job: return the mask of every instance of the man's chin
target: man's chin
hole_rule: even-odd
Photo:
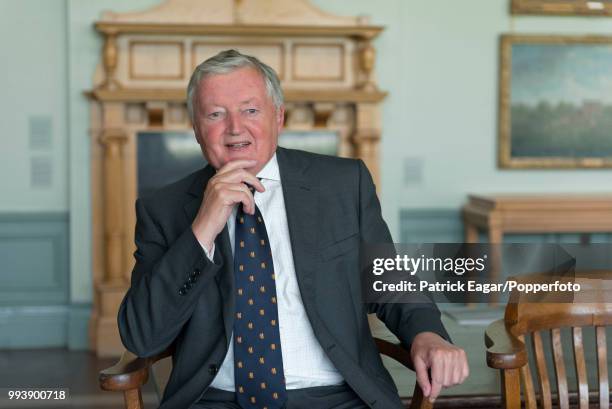
[[[245,168],[248,172],[254,175],[256,175],[263,169],[264,165],[265,164],[260,164],[259,162],[254,166],[249,168]]]
[[[217,167],[213,164],[211,164],[217,171],[225,166],[230,163],[242,160],[246,160],[257,161],[257,165],[250,167],[245,167],[244,169],[250,173],[254,175],[255,175],[264,167],[265,163],[260,163],[258,160],[251,157],[241,157],[239,158],[232,158],[228,160],[221,162]]]
[[[227,157],[227,162],[232,162],[240,160],[257,160],[256,155],[255,155],[251,152],[243,151],[245,152],[228,152]]]

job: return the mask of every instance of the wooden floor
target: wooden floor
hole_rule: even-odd
[[[93,353],[60,349],[40,349],[36,350],[0,350],[0,388],[6,394],[6,389],[17,388],[69,388],[69,397],[65,402],[55,401],[28,401],[19,403],[8,401],[4,398],[0,398],[0,409],[24,408],[65,409],[71,408],[94,409],[117,409],[123,407],[123,397],[119,394],[101,391],[98,387],[97,380],[99,370],[113,365],[116,359],[99,359]],[[155,408],[157,400],[153,386],[148,384],[145,388],[143,397],[148,408]]]
[[[120,394],[102,391],[98,388],[97,377],[100,370],[113,365],[116,359],[105,359],[97,358],[93,353],[60,349],[41,349],[37,350],[0,350],[0,389],[21,388],[69,388],[69,399],[63,402],[39,401],[32,401],[18,404],[0,399],[0,409],[36,408],[53,409],[66,409],[70,408],[89,409],[115,409],[122,408],[123,400]],[[436,404],[436,408],[451,408],[458,409],[493,408],[492,401],[488,399],[480,401],[473,396],[464,397],[454,396],[447,396]],[[153,384],[150,380],[144,389],[143,396],[146,408],[157,408],[157,398]],[[405,377],[407,373],[402,373],[401,380]]]
[[[120,394],[102,391],[98,388],[97,379],[98,373],[101,369],[111,366],[116,359],[100,359],[90,352],[70,351],[63,349],[43,349],[41,350],[16,350],[12,351],[0,350],[0,389],[39,388],[69,388],[69,399],[63,402],[39,401],[33,401],[17,404],[0,398],[0,409],[34,408],[57,409],[77,408],[84,409],[115,409],[122,408],[123,400]],[[477,399],[473,396],[450,396],[446,395],[436,404],[436,408],[472,409],[479,408],[493,408],[495,401],[489,398]],[[144,388],[143,396],[146,408],[157,408],[157,397],[151,380]],[[393,374],[404,384],[407,373],[403,372]],[[407,380],[411,395],[413,384]]]

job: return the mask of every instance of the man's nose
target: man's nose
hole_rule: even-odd
[[[229,133],[233,135],[237,135],[241,134],[243,130],[242,121],[242,120],[239,113],[231,113],[228,117],[229,122],[228,127],[229,129]]]

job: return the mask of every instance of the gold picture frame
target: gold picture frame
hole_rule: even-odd
[[[581,15],[608,16],[612,15],[612,0],[511,0],[511,10],[512,14],[529,14],[552,15]]]
[[[608,80],[608,74],[612,68],[612,37],[600,36],[577,37],[573,36],[501,35],[500,53],[498,153],[499,167],[507,168],[612,168],[612,97],[612,81]]]

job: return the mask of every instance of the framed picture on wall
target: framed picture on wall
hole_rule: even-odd
[[[501,37],[501,54],[499,104],[499,163],[502,168],[597,168],[612,167],[612,37],[521,36],[505,35]]]
[[[612,0],[511,0],[511,12],[514,14],[573,15],[612,15]]]

